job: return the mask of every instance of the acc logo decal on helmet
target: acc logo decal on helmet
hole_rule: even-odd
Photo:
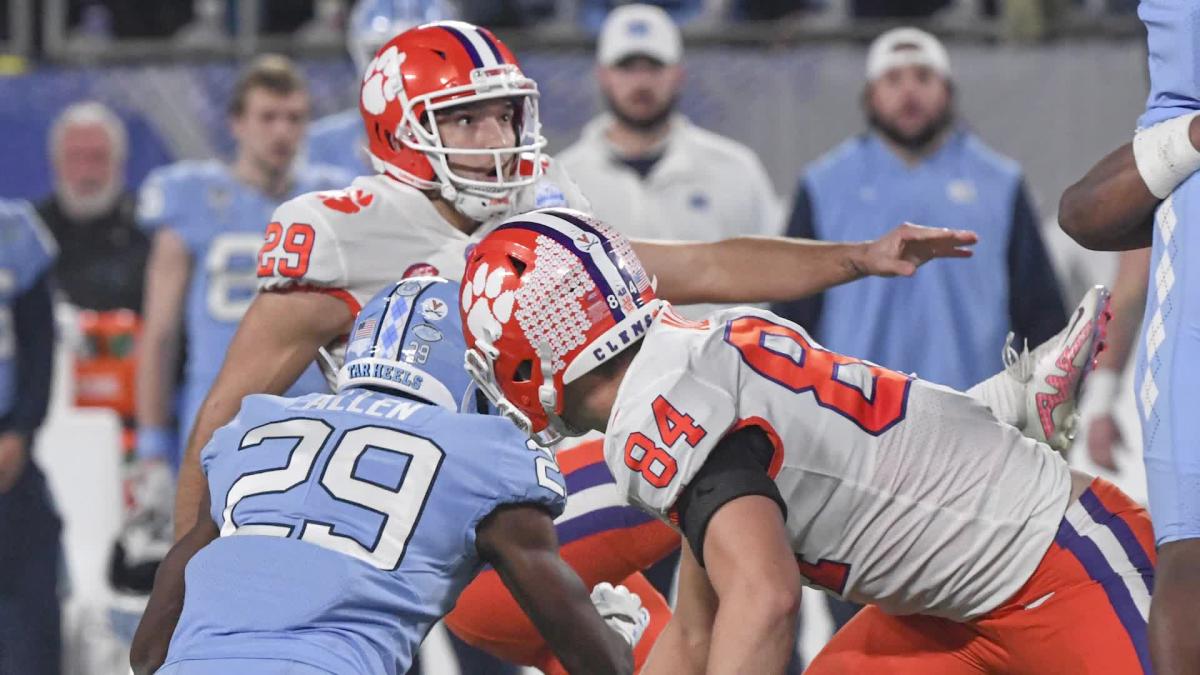
[[[422,316],[428,321],[439,321],[445,318],[448,313],[448,307],[446,303],[436,298],[431,298],[426,300],[422,303],[421,310]]]
[[[599,237],[594,234],[586,232],[584,232],[573,240],[577,248],[582,251],[589,252],[591,251],[592,247],[600,243]]]
[[[552,182],[543,180],[537,184],[535,192],[535,208],[560,207],[564,207],[568,206],[567,200],[565,194],[557,185]]]

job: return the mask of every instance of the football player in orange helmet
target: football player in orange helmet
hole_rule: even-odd
[[[343,191],[310,193],[277,208],[259,256],[260,292],[244,317],[218,377],[200,411],[188,444],[177,494],[176,535],[189,530],[204,487],[197,457],[215,429],[231,420],[245,394],[281,392],[322,349],[338,365],[353,318],[368,298],[404,274],[461,275],[469,247],[509,215],[548,206],[587,208],[587,200],[561,168],[543,150],[536,83],[524,74],[511,51],[487,29],[453,21],[428,24],[402,33],[382,47],[363,73],[360,104],[375,175],[359,177]],[[658,277],[660,294],[680,303],[770,301],[799,297],[870,274],[907,275],[933,257],[967,257],[975,236],[968,232],[923,228],[905,224],[872,242],[844,244],[752,237],[700,244],[634,242],[638,254]],[[592,487],[592,499],[575,499],[558,525],[564,552],[586,583],[625,581],[643,593],[633,574],[677,545],[677,535],[615,500],[596,443],[559,457],[579,469],[566,483],[575,494]],[[484,610],[457,624],[453,613],[449,623],[465,639],[506,657],[547,667],[543,643],[516,623],[492,620]],[[666,615],[666,603],[644,595],[643,601],[658,618]],[[602,542],[570,551],[566,548],[593,537]],[[472,602],[469,587],[459,606],[491,607]],[[646,633],[652,642],[654,623]]]

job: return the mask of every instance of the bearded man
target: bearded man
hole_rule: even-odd
[[[934,36],[909,27],[886,32],[875,40],[868,52],[863,104],[869,131],[845,141],[806,169],[798,187],[787,235],[828,240],[873,238],[898,219],[942,227],[962,227],[979,233],[979,243],[971,265],[942,266],[919,278],[896,280],[863,279],[801,301],[776,305],[772,310],[806,327],[823,344],[858,355],[893,369],[958,389],[970,387],[998,365],[995,348],[1011,332],[1035,346],[1062,329],[1065,314],[1060,292],[1038,228],[1038,222],[1018,163],[994,151],[957,121],[954,86],[946,50]]]

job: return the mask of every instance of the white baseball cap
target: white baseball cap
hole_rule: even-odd
[[[631,4],[618,7],[608,14],[600,32],[597,49],[597,59],[602,65],[611,66],[631,56],[646,56],[668,65],[676,64],[681,60],[683,51],[680,31],[667,12],[657,6],[641,4]]]
[[[866,65],[866,74],[868,81],[874,81],[891,69],[911,65],[924,65],[947,79],[950,75],[950,65],[948,55],[942,43],[934,35],[916,28],[904,27],[890,30],[882,34],[874,40],[869,48]]]

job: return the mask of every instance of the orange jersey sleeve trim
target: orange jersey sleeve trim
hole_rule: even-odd
[[[344,289],[338,288],[317,286],[310,284],[296,284],[278,288],[268,289],[268,292],[281,293],[304,292],[310,292],[323,294],[332,296],[342,301],[348,308],[355,318],[361,310],[361,305],[353,295]]]
[[[772,425],[762,417],[754,416],[737,420],[725,435],[731,434],[741,429],[751,426],[757,426],[765,432],[773,448],[772,456],[767,471],[769,477],[774,480],[780,471],[784,457],[784,449],[779,435]],[[670,523],[678,529],[680,526],[680,519],[677,509],[677,505],[673,504],[667,511],[666,516]]]
[[[784,449],[779,435],[772,425],[764,418],[753,416],[737,421],[728,433],[736,431],[749,426],[756,426],[760,428],[767,434],[768,438],[774,449],[770,463],[767,469],[768,474],[771,479],[775,479],[781,468],[784,457]]]

